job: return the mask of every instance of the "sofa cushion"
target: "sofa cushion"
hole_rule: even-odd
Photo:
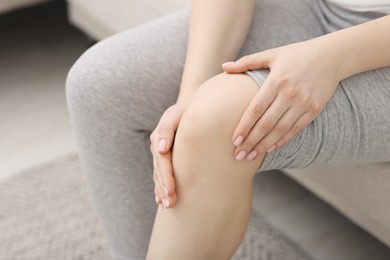
[[[389,246],[390,246],[390,163],[383,163],[350,167],[325,168],[317,169],[312,168],[304,169],[286,169],[282,171],[336,208],[353,221]]]

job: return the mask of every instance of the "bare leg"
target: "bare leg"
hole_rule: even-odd
[[[235,159],[233,154],[234,148],[231,140],[234,128],[246,107],[259,88],[247,75],[242,74],[236,75],[221,74],[208,81],[199,88],[191,104],[184,114],[176,135],[173,153],[173,162],[178,200],[178,204],[172,209],[159,208],[156,216],[149,248],[147,259],[230,259],[238,247],[246,230],[251,212],[252,200],[252,179],[261,162],[264,155],[259,155],[252,161],[244,160],[240,162]]]

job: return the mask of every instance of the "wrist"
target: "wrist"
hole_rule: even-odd
[[[193,93],[184,93],[180,92],[176,102],[176,104],[180,105],[184,107],[187,107],[191,101],[193,96]]]
[[[333,77],[334,81],[340,82],[342,80],[350,76],[349,71],[349,66],[347,65],[348,61],[348,52],[344,50],[338,42],[338,38],[331,34],[329,34],[313,39],[315,45],[317,46],[321,53],[319,57],[319,61],[325,65],[326,71],[329,77]]]
[[[333,65],[337,76],[338,82],[353,75],[354,68],[353,67],[353,61],[351,60],[352,56],[351,49],[345,46],[347,44],[339,37],[339,34],[329,35],[329,50],[330,56],[333,61]]]

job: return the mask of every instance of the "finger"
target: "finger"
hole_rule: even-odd
[[[164,179],[163,180],[164,171],[168,167],[163,167],[161,164],[161,155],[163,155],[164,154],[160,154],[152,145],[151,149],[153,156],[154,165],[156,165],[157,178],[161,190],[165,196],[169,194],[169,191],[172,191],[172,189],[168,189]]]
[[[175,184],[173,176],[172,158],[172,154],[170,150],[168,153],[161,154],[153,150],[154,157],[153,158],[155,166],[156,164],[157,179],[159,183],[160,188],[163,193],[163,199],[173,195],[175,192]]]
[[[260,153],[271,152],[276,149],[276,144],[281,138],[287,134],[295,123],[305,112],[297,108],[293,109],[289,109],[276,124],[272,130],[254,147],[253,151],[256,151],[256,154]],[[251,151],[252,155],[247,157],[248,160],[254,160],[253,153]]]
[[[157,177],[156,172],[157,167],[155,159],[154,151],[153,147],[154,133],[153,131],[152,134],[150,136],[151,145],[150,146],[150,151],[152,155],[153,167],[153,178],[154,186],[155,200],[158,205],[160,202],[159,187],[157,186],[159,186]]]
[[[158,154],[156,159],[159,166],[159,174],[161,179],[162,189],[164,193],[164,195],[169,196],[174,194],[175,192],[175,184],[173,175],[172,158],[172,154],[173,153],[170,152],[163,154]]]
[[[172,194],[167,195],[166,189],[163,183],[162,176],[159,169],[160,167],[158,160],[158,159],[161,154],[158,153],[155,148],[156,146],[152,144],[155,139],[155,135],[152,134],[150,138],[151,140],[150,150],[151,150],[153,157],[153,164],[154,168],[153,173],[153,178],[155,185],[156,203],[158,204],[162,204],[167,208],[171,208],[175,206],[177,202],[177,196],[173,189]],[[175,187],[173,179],[173,174],[172,176],[172,180],[173,184],[167,186],[171,186],[174,190]],[[171,152],[168,154],[171,155]]]
[[[172,154],[170,150],[170,152],[163,154],[158,154],[158,160],[160,165],[159,167],[160,175],[163,185],[162,190],[164,193],[164,197],[162,202],[165,208],[171,208],[175,206],[177,198],[175,190],[175,184],[173,176],[172,158]]]
[[[270,56],[268,51],[265,51],[253,54],[244,56],[238,60],[234,62],[227,62],[222,65],[223,70],[228,73],[241,73],[250,70],[265,68],[269,68],[270,60]]]
[[[255,125],[250,131],[250,132],[241,145],[236,148],[235,152],[236,156],[240,151],[244,150],[247,154],[257,145],[257,152],[260,153],[264,153],[268,147],[259,146],[258,144],[266,135],[272,131],[279,121],[289,109],[289,104],[285,102],[281,97],[275,99],[275,100],[269,107],[262,117],[257,121]],[[298,117],[298,115],[293,122],[288,126],[289,127],[293,124]],[[280,125],[280,127],[284,127],[284,125]],[[287,127],[286,132],[289,129]]]
[[[235,146],[239,146],[247,136],[256,123],[263,115],[277,96],[277,92],[276,87],[272,87],[273,85],[273,80],[271,74],[270,74],[264,84],[253,98],[241,117],[239,122],[234,131],[232,141]],[[269,126],[265,126],[266,128]]]
[[[177,194],[175,193],[169,196],[169,208],[172,208],[176,206],[177,202]]]
[[[164,204],[164,198],[165,200],[167,196],[165,191],[164,190],[164,186],[163,182],[159,168],[158,158],[160,154],[159,153],[155,151],[153,144],[151,144],[151,149],[153,156],[153,163],[154,167],[153,174],[153,179],[155,184],[155,188],[157,196],[156,201],[159,204]],[[165,204],[167,204],[166,201]]]
[[[314,117],[313,114],[307,112],[302,115],[294,124],[285,135],[278,140],[275,144],[275,149],[277,149],[283,146],[296,136],[311,122],[315,119],[315,115]]]
[[[157,163],[155,157],[156,157],[153,153],[154,153],[152,150],[153,157],[153,180],[155,185],[156,197],[157,195],[156,201],[158,204],[162,203],[162,199],[164,198],[164,195],[161,188],[161,182],[160,175],[158,172],[158,168]]]
[[[159,204],[163,203],[162,202],[162,198],[163,200],[164,196],[161,190],[159,182],[157,176],[157,174],[154,170],[153,175],[153,179],[155,186],[154,190],[155,190],[156,199],[156,203]]]
[[[174,206],[176,202],[175,199],[175,184],[173,176],[172,158],[172,154],[170,150],[166,153],[160,153],[152,146],[151,148],[153,151],[155,163],[157,166],[157,178],[159,185],[159,187],[162,193],[162,197],[160,197],[163,203],[166,208],[170,208]]]
[[[172,113],[165,113],[161,119],[159,124],[157,128],[158,129],[157,138],[158,139],[157,146],[157,151],[161,153],[162,153],[166,152],[170,150],[174,140],[175,132],[178,127],[180,120],[178,120],[178,116],[176,113],[170,112]]]

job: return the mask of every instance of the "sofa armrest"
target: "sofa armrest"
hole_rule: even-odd
[[[27,7],[32,5],[48,1],[50,0],[0,0],[0,14],[1,14],[15,10],[23,7]]]
[[[148,0],[114,0],[110,1],[104,0],[67,0],[68,4],[69,18],[70,22],[82,30],[93,39],[100,40],[114,34],[139,25],[159,17],[190,6],[191,0],[166,0],[162,1]]]

